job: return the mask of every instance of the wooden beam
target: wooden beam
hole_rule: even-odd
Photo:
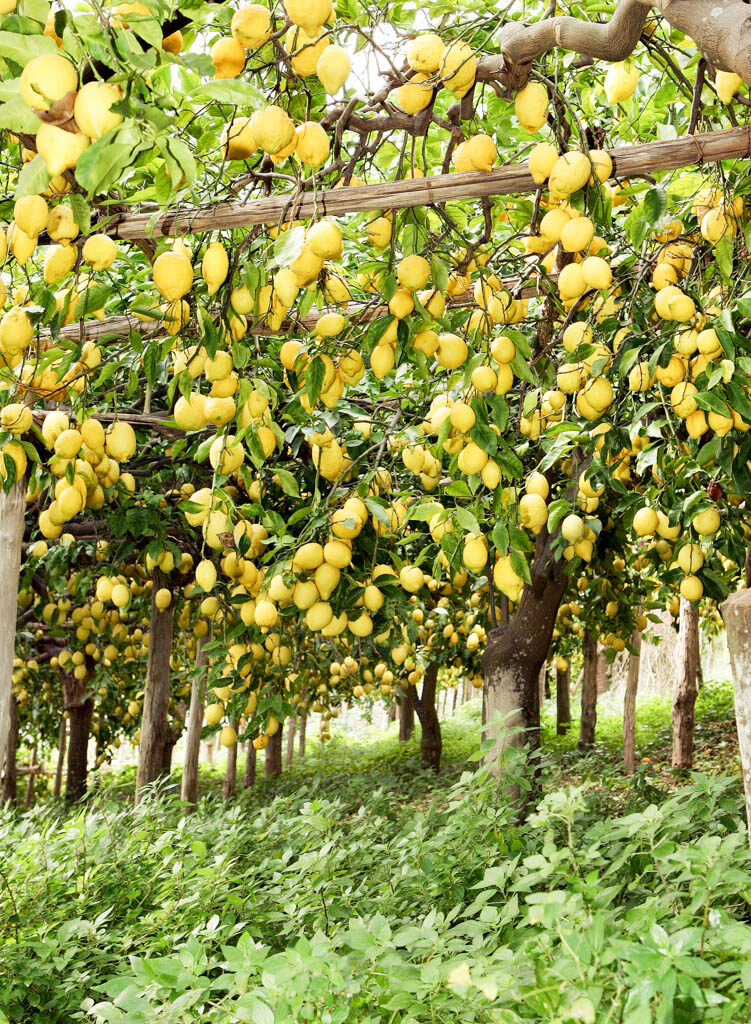
[[[525,162],[499,168],[490,172],[451,173],[429,177],[309,192],[286,193],[264,198],[227,201],[201,207],[185,207],[161,215],[153,208],[145,212],[119,215],[106,226],[106,232],[114,238],[135,240],[243,227],[256,224],[275,224],[285,221],[384,209],[400,209],[508,194],[534,192],[537,188]],[[751,152],[751,127],[737,127],[683,138],[619,147],[609,150],[613,163],[613,175],[620,178],[749,156]]]
[[[142,321],[133,316],[121,315],[86,322],[82,325],[78,323],[68,325],[60,329],[58,337],[64,340],[106,342],[128,337],[133,329],[145,340],[159,334],[162,327],[161,321]],[[247,317],[248,333],[254,336],[288,336],[296,330],[313,330],[320,314],[295,318],[287,318],[278,331],[255,322],[252,316]],[[384,304],[351,303],[344,307],[336,307],[355,324],[369,322],[389,314],[388,306]],[[469,289],[457,295],[448,297],[448,307],[453,308],[469,308],[475,305],[473,290]],[[524,285],[518,294],[522,299],[539,296],[542,290],[536,285]],[[514,293],[521,283],[519,278],[503,279],[504,286]],[[44,342],[53,341],[51,334],[45,331],[39,337]],[[547,278],[552,284],[557,278],[555,274]]]

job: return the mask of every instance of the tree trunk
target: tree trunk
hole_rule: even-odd
[[[691,768],[693,761],[694,731],[694,711],[697,694],[697,668],[699,656],[698,612],[697,605],[681,597],[680,604],[679,647],[680,653],[679,658],[678,675],[674,691],[672,711],[673,741],[672,766],[678,768]]]
[[[389,704],[386,721],[386,729],[388,729],[392,723],[396,721],[397,713],[397,705],[395,699],[392,697],[390,704]]]
[[[413,735],[414,729],[414,705],[412,701],[409,689],[402,692],[399,704],[399,742],[406,742]]]
[[[236,741],[227,751],[227,756],[224,781],[222,794],[225,800],[231,799],[235,794],[236,786],[238,743]],[[236,733],[239,729],[239,721],[235,720],[232,725]]]
[[[288,724],[287,739],[285,757],[285,766],[288,767],[293,763],[296,727],[296,719],[294,715],[291,715]]]
[[[308,715],[307,703],[304,703],[301,711],[299,729],[298,754],[300,758],[304,758],[306,751],[306,738]]]
[[[743,774],[749,842],[751,846],[751,589],[743,589],[729,597],[721,606],[721,612],[724,620],[734,686],[735,715]]]
[[[540,55],[558,46],[591,58],[609,61],[624,61],[635,48],[653,6],[659,10],[670,26],[691,38],[698,50],[714,68],[736,72],[746,83],[751,83],[751,47],[748,42],[751,31],[751,12],[743,0],[726,0],[720,5],[714,0],[695,0],[680,2],[673,0],[653,0],[653,4],[643,0],[620,0],[609,21],[595,23],[568,16],[560,16],[541,20],[528,26],[512,21],[506,24],[499,35],[500,58],[491,65],[503,67],[504,84],[514,84],[517,89],[526,81],[525,70]],[[493,69],[487,66],[486,73]]]
[[[257,756],[257,752],[251,740],[246,745],[246,760],[243,784],[246,789],[254,786],[256,778]]]
[[[24,809],[28,809],[34,804],[35,783],[36,773],[32,770],[29,773],[24,804]],[[33,769],[37,765],[38,745],[38,738],[36,738],[33,747],[31,755],[31,762],[30,767]]]
[[[610,678],[609,667],[605,655],[604,649],[599,648],[597,655],[597,669],[596,682],[598,695],[605,693],[608,689],[610,685]]]
[[[595,736],[598,691],[597,686],[598,662],[597,641],[589,629],[585,634],[582,645],[583,664],[581,694],[581,709],[580,732],[578,744],[579,749],[583,749],[594,744]]]
[[[438,667],[437,662],[432,662],[428,667],[423,678],[421,694],[418,698],[416,687],[411,684],[405,694],[415,711],[420,722],[421,730],[421,761],[424,766],[432,768],[436,772],[440,772],[440,761],[442,749],[442,741],[439,717],[436,709],[435,696],[437,684]]]
[[[642,640],[642,632],[635,628],[631,636],[631,652],[629,656],[627,680],[624,698],[623,733],[623,745],[624,767],[625,771],[630,774],[634,772],[636,763],[635,750],[636,702],[640,670],[640,656]],[[638,606],[637,614],[641,614],[641,605]]]
[[[6,732],[6,743],[5,747],[6,753],[2,786],[0,790],[0,803],[10,803],[15,804],[17,800],[17,767],[18,723],[18,708],[15,695],[11,694]]]
[[[68,745],[67,772],[65,799],[70,802],[76,802],[84,797],[87,786],[87,769],[88,747],[93,710],[93,698],[88,695],[81,703],[68,707],[70,731]]]
[[[185,742],[184,760],[181,784],[181,801],[186,804],[186,811],[194,810],[197,804],[198,772],[201,733],[203,722],[203,702],[206,683],[206,674],[203,670],[207,664],[208,659],[204,651],[205,637],[200,637],[197,642],[195,660],[196,673],[191,686],[191,694]]]
[[[571,723],[570,696],[570,668],[568,667],[563,671],[556,669],[556,703],[557,735],[563,735],[567,733]]]
[[[174,599],[163,612],[157,608],[155,600],[157,592],[165,585],[166,577],[159,568],[155,568],[152,574],[153,585],[151,599],[150,640],[143,708],[136,786],[135,803],[139,802],[144,788],[157,780],[162,773],[164,767],[165,749],[169,736],[167,717],[170,695],[170,658],[172,650]]]
[[[493,774],[500,778],[503,772],[503,756],[508,746],[521,747],[528,744],[532,750],[540,746],[540,700],[539,679],[541,668],[547,656],[558,609],[567,585],[567,578],[559,564],[553,561],[546,536],[538,537],[538,553],[532,568],[532,584],[525,585],[519,605],[510,622],[490,631],[488,644],[482,658],[484,677],[483,703],[484,737],[492,737],[495,743],[486,756],[486,763]]]
[[[67,717],[63,711],[60,724],[58,747],[58,754],[55,775],[53,793],[53,797],[57,798],[61,797],[63,768],[65,758],[67,735]]]
[[[5,763],[10,734],[13,662],[15,655],[15,645],[18,589],[24,527],[26,482],[22,479],[13,484],[9,493],[0,492],[0,715],[0,767]]]
[[[264,773],[265,777],[277,776],[281,774],[282,770],[282,731],[283,723],[280,722],[277,732],[269,738],[265,751]]]
[[[452,706],[451,711],[452,717],[456,715],[457,702],[459,687],[458,685],[454,685],[452,692]]]

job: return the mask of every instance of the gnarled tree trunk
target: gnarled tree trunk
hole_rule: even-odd
[[[556,669],[556,727],[558,735],[563,735],[567,733],[571,723],[570,694],[570,667],[567,666],[565,670]]]
[[[13,663],[15,654],[15,645],[18,589],[24,527],[26,481],[22,479],[14,483],[7,494],[0,490],[0,767],[5,763],[10,729]]]
[[[640,671],[640,656],[642,640],[642,634],[640,630],[634,628],[631,637],[627,679],[624,698],[623,733],[623,745],[624,767],[625,771],[630,774],[634,772],[636,763],[635,750],[636,703]],[[641,603],[637,610],[637,614],[641,614]]]
[[[525,79],[525,71],[534,59],[550,50],[559,47],[590,57],[607,61],[622,61],[632,53],[639,41],[645,22],[653,7],[657,8],[672,27],[689,36],[709,63],[718,69],[735,72],[751,84],[751,12],[748,5],[740,0],[654,0],[653,4],[637,0],[621,0],[609,22],[598,23],[567,16],[548,18],[531,25],[510,21],[504,25],[499,36],[501,56],[484,62],[483,75],[490,75],[496,67],[502,70],[501,77],[511,84],[520,85]]]
[[[554,562],[547,532],[538,536],[537,555],[531,568],[532,584],[525,586],[518,608],[509,623],[490,631],[488,644],[483,655],[484,686],[483,697],[485,736],[493,738],[494,744],[486,756],[486,765],[500,779],[504,752],[510,746],[521,747],[527,743],[533,751],[540,746],[540,671],[548,653],[557,614],[567,583],[562,564]]]
[[[301,694],[302,705],[300,714],[298,752],[299,757],[304,758],[306,750],[306,737],[308,714],[308,697],[307,690],[303,690]]]
[[[597,677],[598,657],[596,640],[591,631],[587,630],[582,645],[583,664],[582,677],[580,734],[578,744],[579,750],[592,745],[595,739],[597,699]]]
[[[0,802],[16,804],[17,800],[17,756],[18,734],[18,709],[15,695],[11,694],[9,709],[9,715],[6,728],[7,735],[5,751],[6,751],[2,784],[0,788]]]
[[[693,761],[694,733],[694,709],[698,692],[697,685],[697,672],[699,653],[698,611],[696,605],[681,596],[680,603],[679,646],[680,658],[676,683],[673,696],[672,715],[673,738],[672,765],[678,768],[691,768]]]
[[[405,694],[409,699],[417,715],[421,728],[421,761],[424,766],[431,767],[435,772],[440,772],[440,761],[442,749],[442,740],[440,724],[435,702],[438,670],[437,661],[429,664],[422,681],[422,693],[418,696],[416,687],[411,684]]]
[[[203,723],[203,702],[206,683],[206,673],[202,670],[206,667],[208,659],[204,651],[205,636],[197,640],[195,663],[197,672],[191,686],[191,693],[185,742],[183,769],[181,784],[181,799],[187,806],[186,811],[193,810],[197,804],[198,770],[201,731]]]
[[[164,770],[165,746],[169,741],[169,728],[167,718],[170,695],[170,659],[172,646],[174,601],[163,611],[158,608],[155,600],[157,592],[165,585],[166,578],[161,569],[155,568],[152,574],[151,614],[150,619],[150,639],[141,728],[135,799],[137,804],[144,788],[158,779]]]

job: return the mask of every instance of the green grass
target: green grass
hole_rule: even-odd
[[[564,1024],[570,1020],[601,1024],[689,1024],[748,1021],[751,1004],[751,864],[737,778],[718,772],[696,773],[683,785],[663,768],[669,708],[663,701],[641,706],[639,744],[650,759],[631,780],[619,770],[620,722],[615,714],[601,715],[597,749],[583,757],[575,751],[575,732],[549,741],[542,758],[544,796],[535,797],[524,821],[496,782],[470,760],[479,743],[479,706],[476,702],[444,726],[445,771],[438,777],[420,767],[417,739],[400,746],[394,733],[355,740],[340,734],[283,775],[224,805],[219,796],[220,771],[203,771],[200,809],[186,820],[174,795],[159,793],[134,810],[125,803],[132,781],[128,774],[107,781],[87,806],[69,814],[43,804],[24,814],[0,813],[0,1014],[15,1024],[69,1024],[74,1021],[120,1024],[290,1024],[322,1022],[337,1024]],[[701,694],[698,735],[728,735],[728,687],[709,686]],[[520,760],[509,769],[527,787],[530,771]]]

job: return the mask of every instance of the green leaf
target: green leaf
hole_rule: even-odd
[[[278,267],[288,267],[299,256],[302,251],[305,240],[305,228],[299,225],[279,233],[275,241],[273,258],[269,265],[271,268]]]
[[[655,187],[650,189],[646,194],[643,201],[643,208],[646,219],[651,227],[655,227],[664,214],[667,208],[668,197],[666,193],[663,189]]]
[[[43,159],[38,153],[29,163],[24,166],[19,175],[14,198],[17,200],[30,195],[39,195],[49,184],[50,177]]]
[[[716,264],[723,278],[728,282],[731,278],[733,266],[733,240],[729,237],[724,237],[715,245],[714,254]]]
[[[449,275],[448,266],[442,259],[434,255],[431,259],[431,269],[433,286],[438,290],[442,292],[446,289]]]
[[[276,476],[283,491],[287,494],[294,497],[299,497],[299,486],[297,481],[293,474],[287,470],[278,467],[275,471]]]
[[[73,212],[75,220],[79,227],[82,235],[89,234],[91,227],[91,209],[83,196],[78,193],[71,193],[68,198],[68,202]]]
[[[0,31],[0,56],[8,59],[21,67],[25,66],[32,57],[58,52],[54,39],[44,35],[30,35],[4,31]]]
[[[116,132],[110,132],[98,139],[81,154],[76,165],[75,172],[76,180],[86,191],[89,198],[105,190],[119,179],[123,169],[129,165],[134,147],[130,142],[118,141]]]
[[[322,359],[317,355],[306,369],[305,374],[305,392],[311,405],[314,405],[318,399],[325,374],[325,365]]]
[[[460,527],[466,532],[478,534],[482,533],[480,526],[474,514],[467,509],[460,507],[455,508],[452,516]]]
[[[7,129],[19,133],[35,134],[41,122],[18,95],[0,106],[0,129]]]
[[[247,81],[236,79],[232,80],[222,79],[220,80],[212,80],[204,83],[190,93],[188,97],[191,101],[215,100],[222,103],[227,103],[249,109],[256,110],[266,106],[266,101],[262,93]]]

